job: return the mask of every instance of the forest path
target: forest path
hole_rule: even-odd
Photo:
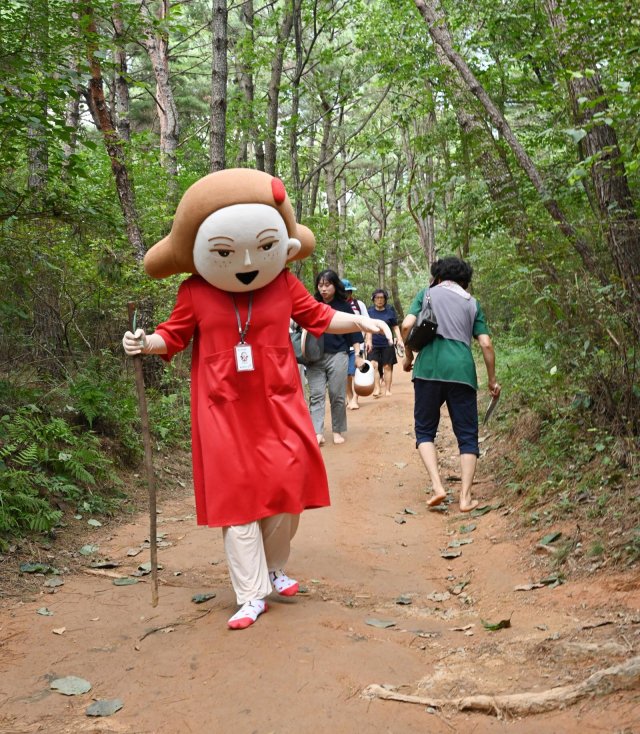
[[[219,531],[196,527],[191,492],[179,500],[161,501],[160,529],[171,546],[160,549],[161,575],[160,606],[151,609],[149,581],[119,588],[111,578],[88,575],[68,576],[55,594],[7,605],[0,615],[0,730],[5,734],[81,732],[263,734],[368,732],[495,733],[539,734],[543,732],[639,732],[640,706],[629,693],[591,700],[562,711],[509,722],[483,715],[443,711],[431,716],[422,706],[362,698],[359,693],[371,683],[401,686],[404,693],[452,697],[469,694],[541,690],[587,677],[590,672],[632,655],[638,629],[629,619],[640,604],[638,584],[624,586],[602,578],[517,593],[513,588],[548,573],[531,554],[537,538],[510,536],[505,506],[479,517],[461,516],[454,501],[447,513],[426,510],[424,489],[429,485],[414,446],[411,380],[396,367],[393,398],[363,399],[361,410],[350,414],[346,444],[322,448],[330,479],[333,507],[304,514],[287,571],[309,590],[293,599],[270,598],[270,608],[249,631],[229,632],[225,623],[235,608]],[[112,574],[127,575],[148,558],[148,550],[129,558],[126,550],[140,545],[149,532],[143,515],[137,521],[90,535],[102,555],[123,562]],[[49,690],[50,680],[70,675],[88,679],[93,687],[89,694],[69,698]],[[445,476],[458,475],[456,442],[445,419],[439,443]],[[122,698],[125,707],[109,719],[89,719],[83,711],[93,698]],[[481,461],[474,493],[482,506],[496,501],[497,492]],[[455,539],[473,539],[456,559],[442,559],[439,552]],[[480,619],[496,622],[511,616],[512,627],[495,632],[484,631]],[[462,581],[470,581],[461,594],[435,601],[428,595],[443,594]],[[216,592],[216,598],[198,606],[190,600],[194,594]],[[385,630],[365,624],[368,618],[396,622]],[[614,623],[580,631],[582,625],[598,620]],[[141,638],[147,630],[166,625],[173,629]],[[412,599],[409,606],[394,603],[401,594]],[[460,535],[460,527],[474,523],[477,529]],[[54,616],[35,614],[44,604]],[[457,492],[458,483],[450,479],[447,486]],[[51,632],[65,626],[62,636]]]

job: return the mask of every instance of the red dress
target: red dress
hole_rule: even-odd
[[[297,365],[289,334],[290,317],[317,337],[327,329],[334,314],[332,309],[312,298],[301,283],[285,269],[274,281],[253,293],[251,322],[244,341],[252,347],[255,371],[236,371],[234,348],[239,342],[237,319],[230,294],[215,287],[198,275],[191,276],[180,285],[176,305],[169,320],[155,329],[166,341],[168,353],[161,357],[168,361],[194,339],[192,357],[191,404],[193,473],[198,524],[212,527],[240,525],[280,513],[298,514],[307,509],[330,505],[326,472],[305,401]],[[243,329],[248,315],[249,293],[234,293]]]

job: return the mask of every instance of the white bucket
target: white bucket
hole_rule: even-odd
[[[356,368],[354,378],[354,389],[357,395],[363,397],[371,395],[374,389],[374,382],[375,374],[372,362],[365,360],[362,368]]]

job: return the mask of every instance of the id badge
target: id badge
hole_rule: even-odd
[[[251,345],[242,342],[235,347],[235,355],[237,371],[254,371],[254,366]]]

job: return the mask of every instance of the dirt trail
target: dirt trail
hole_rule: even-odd
[[[209,732],[259,734],[368,732],[569,733],[640,731],[640,703],[631,693],[587,701],[566,710],[510,722],[478,714],[468,715],[445,710],[434,715],[421,706],[361,698],[360,691],[371,683],[400,686],[403,693],[451,697],[469,694],[540,690],[586,678],[591,672],[631,656],[638,643],[640,584],[605,579],[569,582],[558,587],[516,593],[513,587],[548,574],[547,559],[537,561],[531,552],[537,538],[511,540],[506,506],[479,517],[460,516],[454,502],[446,514],[425,509],[427,480],[414,447],[411,384],[397,369],[394,396],[376,401],[365,399],[359,412],[349,414],[348,440],[345,445],[323,447],[334,506],[304,514],[287,571],[309,591],[291,600],[271,598],[269,611],[249,631],[228,632],[225,622],[235,608],[219,531],[196,527],[191,493],[178,500],[162,501],[159,531],[167,532],[159,557],[163,566],[159,608],[151,609],[149,582],[117,588],[111,578],[84,574],[67,577],[53,595],[42,594],[23,602],[9,601],[0,613],[0,732],[9,733],[109,732],[175,734]],[[125,554],[147,537],[146,519],[92,533],[89,539],[101,547],[98,555],[123,562],[113,573],[125,575],[148,559],[148,550],[131,559]],[[75,674],[92,682],[91,693],[68,698],[48,690],[51,679]],[[125,707],[109,719],[88,719],[83,712],[93,698],[122,698]],[[446,475],[458,475],[456,446],[447,422],[439,445]],[[475,495],[484,504],[497,502],[498,494],[481,461]],[[456,559],[442,559],[439,554],[454,539],[473,539]],[[513,627],[495,632],[484,631],[480,619],[495,622],[510,617]],[[442,594],[468,580],[461,594],[435,601],[429,595]],[[217,593],[216,598],[197,606],[190,598],[197,593]],[[395,628],[381,629],[364,623],[370,618],[395,622]],[[579,630],[582,625],[600,621],[613,622],[605,626]],[[165,625],[173,629],[141,637],[150,629]],[[474,523],[476,530],[460,535],[459,527]],[[410,606],[394,603],[401,594],[411,599]],[[36,614],[45,605],[54,616]],[[62,636],[51,631],[66,626]]]

